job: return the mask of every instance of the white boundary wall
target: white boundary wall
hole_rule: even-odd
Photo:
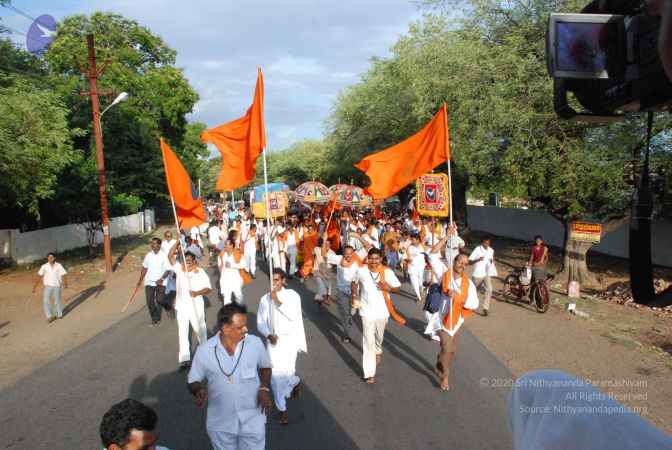
[[[14,262],[21,264],[44,259],[47,253],[51,251],[58,253],[64,251],[88,246],[87,231],[84,224],[69,224],[66,225],[22,233],[18,229],[6,230],[0,230],[0,259],[10,259]],[[150,209],[132,215],[114,218],[110,219],[109,230],[111,238],[144,233],[152,230],[156,227],[154,211]],[[103,241],[103,232],[96,232],[95,242],[100,245]]]
[[[538,234],[543,236],[545,242],[551,246],[562,247],[563,243],[564,229],[561,223],[545,211],[508,208],[468,206],[468,220],[470,228],[498,236],[530,241]],[[661,266],[672,267],[672,220],[653,220],[651,224],[652,256],[653,263]],[[602,238],[601,242],[593,246],[590,251],[594,251],[613,256],[628,258],[629,250],[629,220]]]

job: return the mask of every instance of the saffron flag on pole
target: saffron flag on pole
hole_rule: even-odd
[[[391,196],[416,179],[450,158],[448,129],[447,125],[447,111],[445,101],[441,108],[429,123],[419,132],[405,140],[387,149],[364,158],[354,166],[366,173],[371,180],[371,185],[363,192],[375,199],[383,199]]]
[[[201,134],[201,141],[214,144],[222,155],[222,166],[219,178],[216,183],[216,189],[225,191],[232,190],[244,186],[253,180],[256,172],[256,160],[263,151],[266,145],[263,108],[264,98],[263,78],[260,67],[258,69],[258,76],[252,104],[245,115],[235,120],[206,131]]]
[[[188,229],[194,226],[199,226],[205,222],[204,207],[196,189],[189,176],[178,158],[165,142],[162,138],[160,141],[167,182],[170,195],[175,203],[177,215],[177,219],[180,229]]]

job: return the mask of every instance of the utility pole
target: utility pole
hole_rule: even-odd
[[[97,78],[110,61],[106,61],[99,67],[97,67],[94,45],[94,37],[91,33],[86,36],[87,41],[88,55],[88,70],[83,68],[78,62],[77,65],[80,71],[90,79],[90,95],[92,103],[97,165],[98,169],[99,187],[101,211],[101,219],[103,232],[105,265],[106,265],[106,272],[111,273],[112,267],[111,248],[109,230],[109,223],[104,164],[102,134],[100,118],[101,114],[100,112],[97,85]]]

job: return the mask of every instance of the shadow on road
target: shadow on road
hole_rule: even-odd
[[[97,298],[100,294],[105,288],[106,281],[101,281],[98,285],[89,287],[75,296],[68,300],[66,300],[67,305],[63,309],[63,315],[65,316],[69,314],[70,312],[90,298],[92,297]]]

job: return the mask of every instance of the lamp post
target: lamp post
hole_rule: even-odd
[[[102,132],[100,120],[102,115],[112,106],[127,99],[129,94],[123,92],[101,113],[100,111],[97,86],[97,78],[108,63],[110,61],[105,61],[99,68],[97,65],[94,44],[94,37],[91,33],[87,35],[88,70],[84,68],[77,62],[79,68],[90,80],[90,93],[92,105],[94,130],[98,171],[101,212],[101,220],[103,235],[104,252],[106,272],[111,273],[112,267],[111,248],[109,230],[109,223],[104,166]]]

